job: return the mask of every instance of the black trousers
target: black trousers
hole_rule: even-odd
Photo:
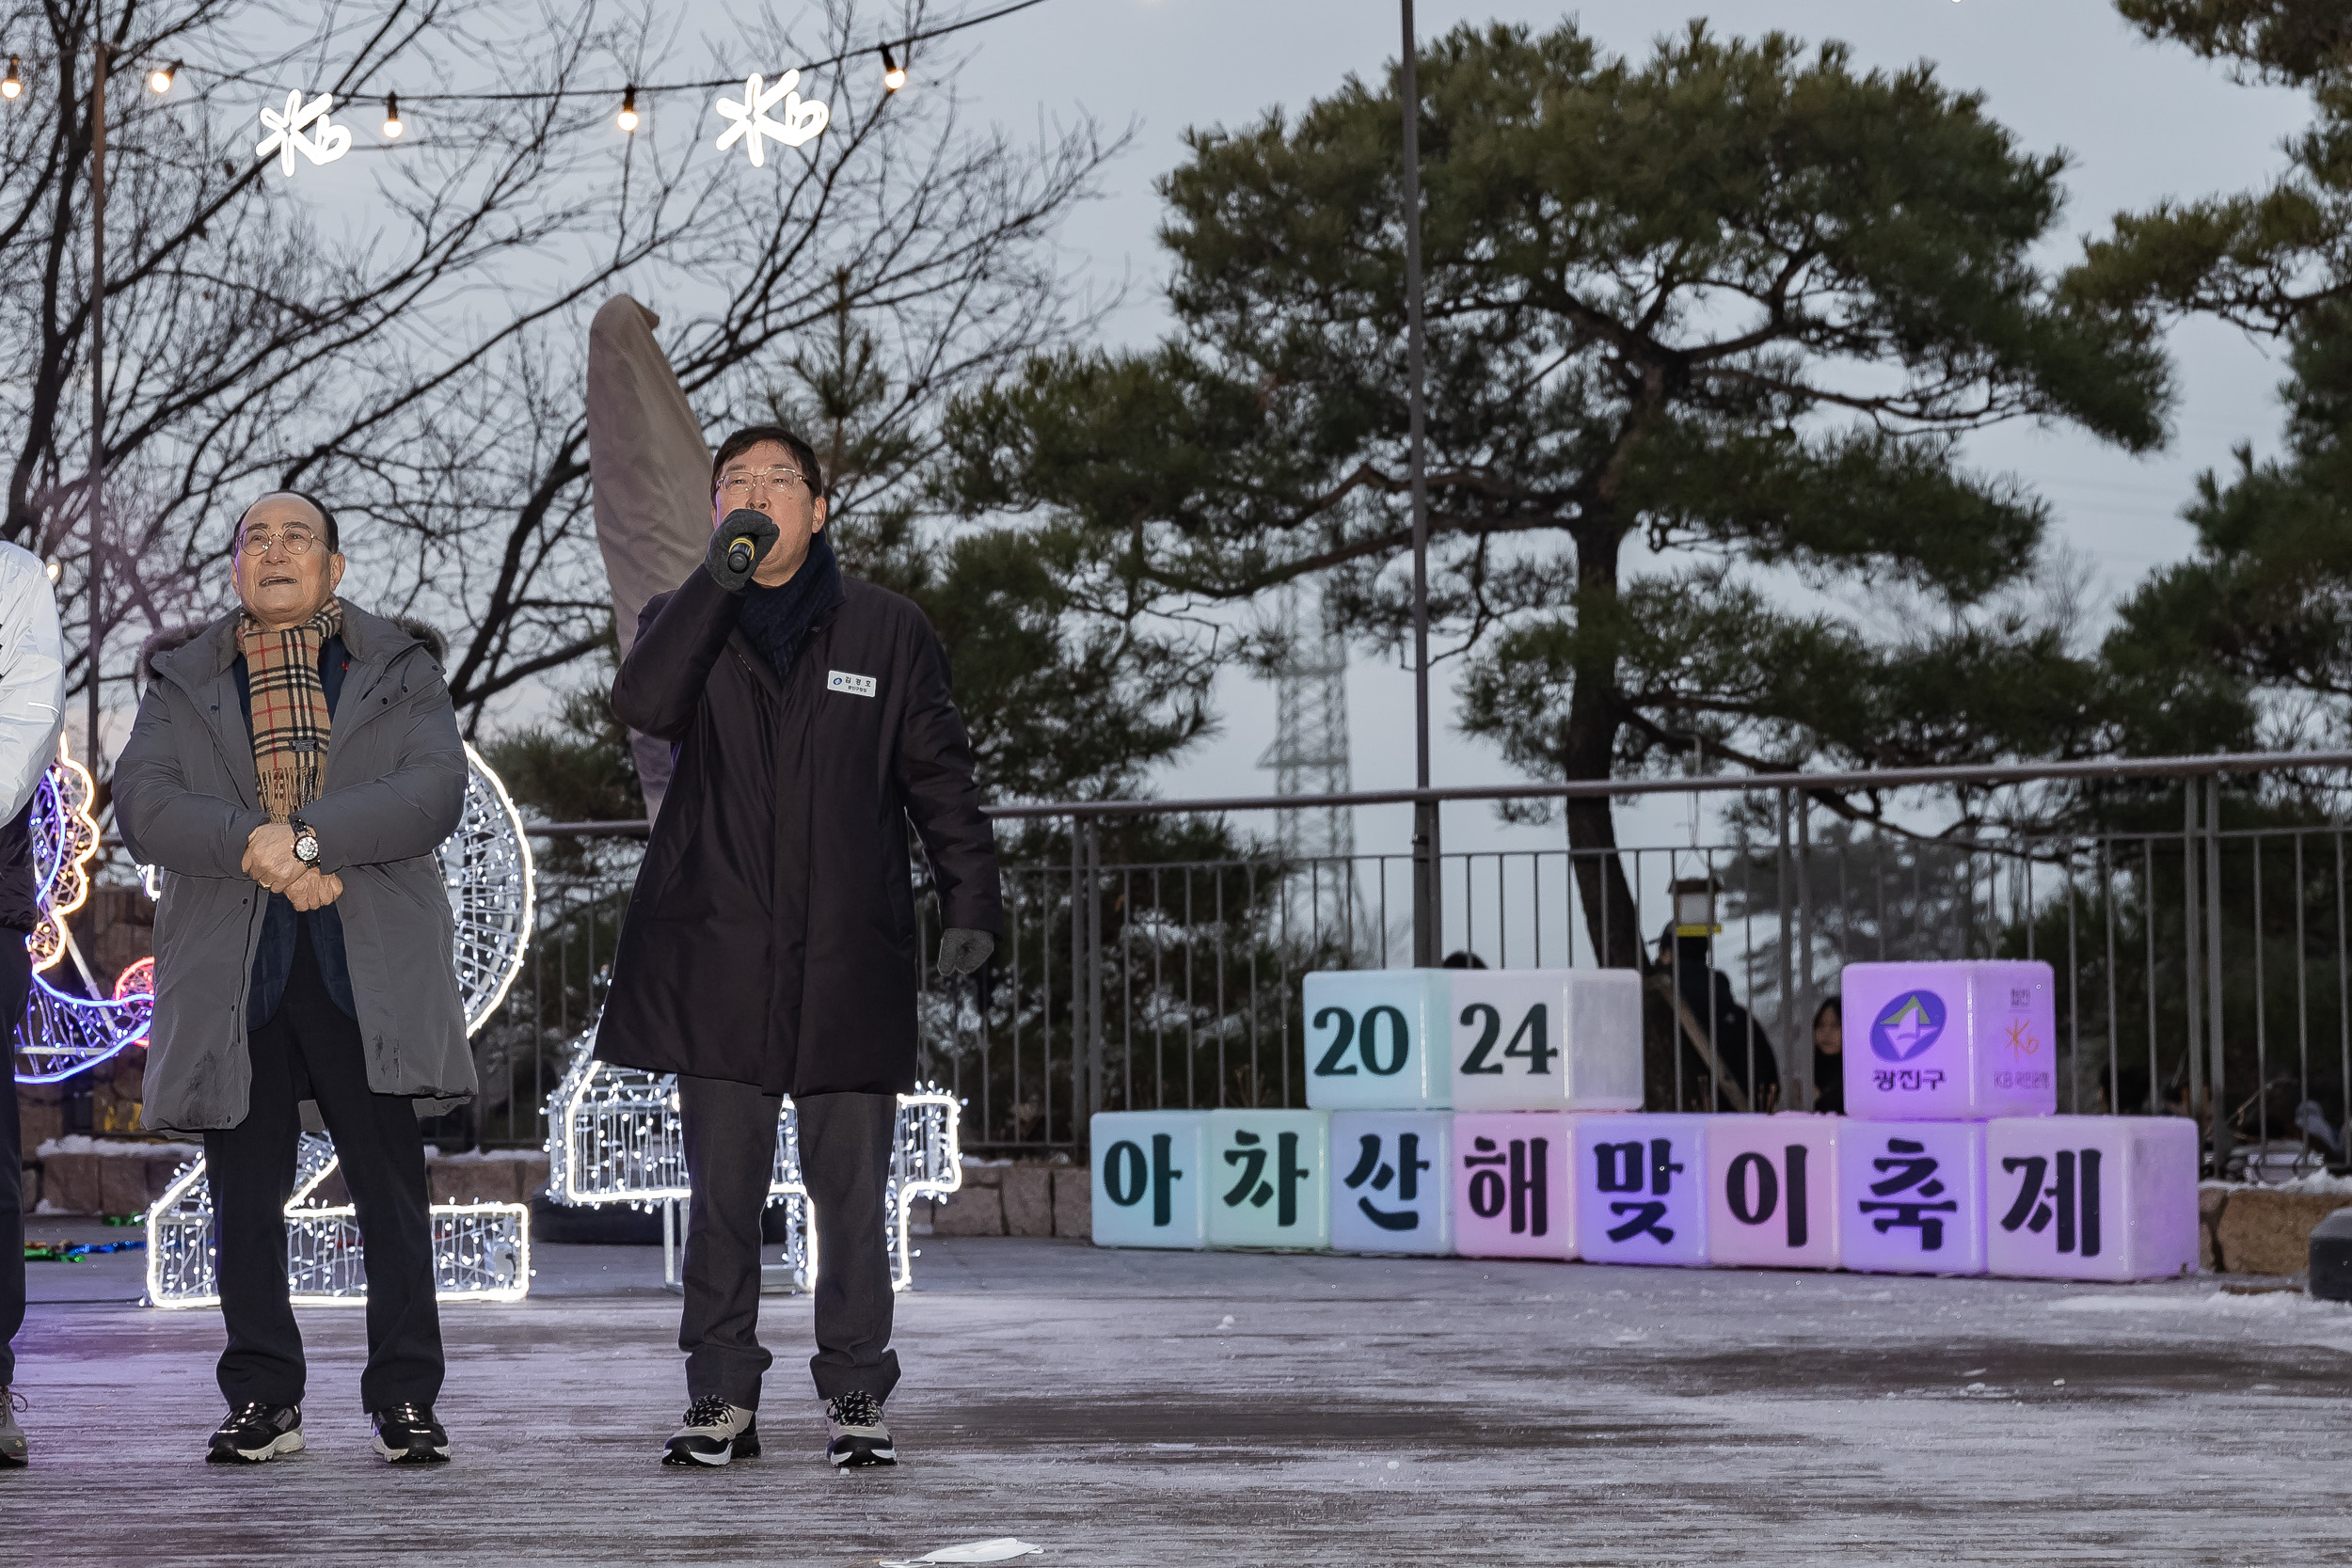
[[[336,1148],[361,1233],[368,1282],[366,1315],[370,1354],[359,1384],[362,1408],[372,1412],[407,1402],[431,1406],[442,1386],[444,1362],[435,1290],[429,1196],[421,1136],[411,1101],[370,1089],[358,1026],[335,1006],[323,982],[302,921],[293,971],[278,1008],[267,1024],[247,1034],[253,1081],[247,1115],[235,1128],[205,1132],[206,1164],[218,1235],[217,1276],[228,1339],[216,1378],[230,1403],[295,1404],[304,1398],[306,1369],[300,1335],[289,1299],[284,1205],[291,1197],[296,1164],[300,1100],[314,1099]]]
[[[24,1318],[26,1291],[24,1252],[23,1135],[18,1092],[12,1063],[7,1080],[5,1106],[0,1106],[0,1389],[12,1385],[15,1367],[12,1341]],[[20,933],[0,928],[0,1017],[11,1040],[24,1017],[31,978],[30,958]]]
[[[685,1354],[690,1401],[714,1395],[744,1408],[757,1409],[762,1376],[773,1360],[757,1339],[762,1215],[771,1180],[782,1100],[748,1084],[679,1075],[681,1124],[691,1184],[683,1274],[684,1300],[679,1343]],[[818,1397],[827,1401],[853,1391],[886,1399],[899,1378],[898,1359],[889,1346],[895,1307],[885,1229],[885,1196],[896,1123],[896,1096],[845,1093],[804,1097],[796,1101],[800,1157],[816,1228],[818,1278],[813,1299],[818,1351],[810,1364]]]

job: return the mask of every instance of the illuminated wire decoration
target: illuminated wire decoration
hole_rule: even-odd
[[[469,783],[460,826],[439,851],[455,927],[453,954],[470,1036],[498,1009],[523,966],[530,940],[534,901],[532,863],[520,817],[495,772],[469,747]],[[14,1071],[18,1083],[55,1083],[147,1039],[153,1006],[152,959],[142,959],[116,980],[111,1000],[96,1000],[57,990],[37,972],[16,1041]],[[31,814],[33,856],[41,916],[29,944],[37,970],[52,969],[65,953],[64,917],[80,908],[89,891],[87,865],[96,851],[98,830],[87,808],[95,791],[87,771],[63,752],[38,787]],[[163,872],[142,865],[142,882],[151,897],[161,897]]]
[[[146,1038],[152,1011],[151,978],[143,991],[118,984],[112,999],[97,1000],[58,990],[43,974],[64,958],[70,943],[65,920],[87,901],[90,887],[87,866],[97,850],[98,828],[88,809],[96,792],[88,772],[72,755],[61,736],[58,756],[37,785],[28,817],[39,913],[35,932],[25,940],[35,970],[24,1016],[17,1028],[12,1072],[19,1083],[55,1083],[107,1059]]]
[[[732,123],[714,143],[717,150],[724,152],[739,140],[746,143],[752,166],[764,166],[766,141],[771,139],[787,147],[798,147],[819,135],[829,123],[830,110],[825,101],[801,98],[797,91],[802,72],[793,69],[770,87],[763,87],[763,75],[755,72],[746,78],[741,102],[723,97],[715,101],[715,112]],[[783,119],[771,118],[768,111],[782,103]]]
[[[289,91],[282,110],[264,106],[259,111],[262,124],[270,134],[256,147],[257,159],[277,155],[284,177],[294,177],[297,150],[314,165],[322,166],[345,156],[354,143],[350,127],[332,123],[326,117],[334,103],[333,95],[326,92],[307,101],[299,88]],[[315,138],[304,133],[314,127],[319,134]]]
[[[57,760],[52,763],[36,789],[30,810],[29,826],[39,911],[36,927],[27,943],[36,974],[53,968],[64,956],[66,944],[64,920],[86,903],[90,888],[87,866],[97,852],[99,827],[89,809],[95,799],[95,785],[87,769],[72,756],[66,737],[60,735]]]
[[[572,1206],[679,1204],[691,1197],[675,1076],[622,1068],[592,1058],[593,1026],[574,1043],[572,1063],[548,1101],[550,1167],[549,1196]],[[950,1195],[961,1186],[958,1101],[949,1094],[929,1086],[899,1097],[885,1210],[894,1289],[906,1290],[912,1283],[911,1208],[914,1199]],[[813,1288],[818,1260],[800,1164],[796,1109],[788,1095],[784,1101],[770,1196],[787,1208],[786,1259],[802,1290]]]
[[[532,927],[533,868],[523,824],[500,779],[469,745],[469,781],[461,822],[439,852],[455,924],[453,958],[469,1036],[479,1030],[503,1001],[523,965]]]
[[[338,1165],[330,1139],[305,1133],[299,1140],[294,1194],[285,1207],[289,1287],[295,1306],[362,1306],[366,1299],[366,1277],[360,1235],[353,1204],[323,1202],[317,1191]],[[471,1203],[430,1206],[437,1299],[446,1303],[513,1303],[528,1295],[531,1275],[529,1209],[518,1203]],[[163,1307],[193,1307],[217,1305],[217,1228],[200,1158],[183,1167],[147,1213],[147,1305]]]

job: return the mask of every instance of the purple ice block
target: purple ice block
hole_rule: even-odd
[[[2197,1271],[2199,1249],[2199,1128],[2185,1117],[2067,1117],[2001,1118],[1986,1124],[1986,1170],[1989,1186],[1987,1253],[1989,1272],[2008,1276],[2117,1280],[2171,1277]]]
[[[1674,1114],[1581,1117],[1576,1127],[1577,1227],[1580,1254],[1592,1262],[1704,1265],[1708,1259],[1707,1135],[1714,1117]]]
[[[1956,961],[1847,964],[1841,980],[1846,1110],[1853,1118],[1874,1120],[1973,1120],[2054,1114],[2056,1101],[2054,981],[2050,966],[2037,961]]]
[[[1707,1130],[1708,1261],[1719,1266],[1836,1268],[1839,1266],[1836,1148],[1841,1117],[1790,1113],[1779,1115],[1727,1115],[1712,1117]]]
[[[1963,1275],[1985,1273],[1985,1127],[1982,1123],[1952,1121],[1859,1121],[1849,1118],[1838,1130],[1838,1225],[1842,1267],[1851,1271]]]

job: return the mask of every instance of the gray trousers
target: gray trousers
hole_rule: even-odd
[[[782,1099],[752,1085],[677,1075],[685,1150],[691,1184],[683,1270],[684,1303],[680,1333],[690,1401],[714,1395],[743,1408],[757,1409],[762,1376],[773,1360],[755,1334],[761,1280],[761,1223],[774,1162]],[[858,1391],[886,1399],[898,1382],[900,1367],[889,1345],[895,1307],[885,1228],[885,1196],[896,1123],[895,1095],[842,1093],[804,1097],[796,1101],[801,1164],[816,1228],[818,1274],[813,1307],[818,1349],[810,1367],[820,1400]]]

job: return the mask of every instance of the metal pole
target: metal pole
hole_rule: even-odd
[[[1428,513],[1425,466],[1424,344],[1419,166],[1417,50],[1412,0],[1400,0],[1402,24],[1401,88],[1403,133],[1406,301],[1407,319],[1409,459],[1413,554],[1416,788],[1430,788],[1430,729],[1427,579]],[[1416,967],[1435,967],[1441,943],[1441,893],[1438,874],[1438,807],[1435,801],[1418,801],[1414,811],[1414,960]]]
[[[2187,1114],[2194,1121],[2201,1113],[2203,1077],[2200,1034],[2201,1007],[2201,1003],[2198,837],[2197,831],[2199,797],[2203,782],[2193,776],[2185,781],[2184,861],[2184,964],[2185,988],[2185,1080]]]
[[[1811,1059],[1809,1028],[1802,1051],[1798,1043],[1798,1001],[1795,993],[1794,974],[1793,862],[1790,845],[1790,792],[1785,788],[1776,792],[1777,859],[1774,866],[1779,881],[1778,903],[1782,935],[1778,946],[1781,1037],[1787,1050]],[[1815,1107],[1810,1096],[1794,1109],[1809,1111]]]
[[[94,43],[93,133],[91,176],[92,245],[90,312],[92,427],[90,437],[89,556],[87,576],[89,621],[87,645],[87,725],[84,763],[94,770],[103,764],[99,736],[101,696],[99,677],[103,624],[101,600],[104,402],[103,307],[104,268],[103,218],[105,199],[105,99],[109,49],[101,35]],[[103,25],[103,11],[95,19]]]
[[[2214,1174],[2217,1179],[2226,1179],[2233,1140],[2225,1092],[2221,903],[2220,817],[2220,781],[2217,774],[2206,784],[2205,901],[2204,906],[2207,947],[2206,995]]]

